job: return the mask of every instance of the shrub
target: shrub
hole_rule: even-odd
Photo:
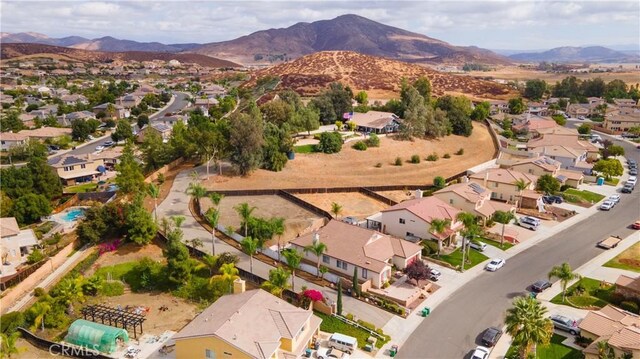
[[[345,317],[349,320],[353,321],[354,317],[353,314],[349,313],[347,313]]]
[[[570,188],[573,188],[569,185],[565,185],[567,184],[563,185],[560,188],[560,192],[563,192]]]
[[[25,318],[22,312],[16,311],[18,312],[11,312],[0,316],[0,325],[1,333],[4,334],[9,335],[16,331],[17,328],[25,326]]]
[[[423,248],[423,254],[428,255],[434,254],[438,252],[438,243],[435,241],[430,240],[426,240],[422,242]]]
[[[441,176],[436,176],[434,179],[433,183],[435,188],[437,189],[441,189],[445,187],[446,185],[446,179]]]
[[[44,241],[46,245],[54,245],[58,244],[61,240],[62,239],[62,235],[59,233],[55,233],[54,235]]]
[[[363,141],[358,141],[351,147],[353,148],[360,151],[364,151],[368,149],[367,144]]]
[[[341,135],[337,132],[322,132],[320,136],[319,142],[316,148],[320,152],[329,154],[334,153],[338,153],[342,148],[343,140]]]
[[[342,121],[336,121],[335,124],[338,131],[342,130],[342,129],[344,125]]]
[[[620,305],[626,299],[625,296],[619,293],[614,293],[611,293],[609,297],[609,302],[615,305]]]
[[[361,320],[357,320],[357,323],[362,326],[372,331],[376,331],[377,328],[376,327],[374,324]]]
[[[34,249],[28,256],[27,259],[27,263],[30,264],[38,263],[39,262],[45,258],[44,254],[38,249]]]
[[[42,287],[39,287],[35,288],[33,293],[34,295],[34,297],[41,297],[47,294],[45,289],[41,288]]]
[[[419,164],[420,162],[420,156],[416,154],[415,154],[411,156],[410,162],[414,164]]]
[[[124,294],[124,286],[121,282],[117,281],[109,281],[104,283],[103,284],[99,294],[101,294],[105,296],[119,296],[123,294]]]
[[[366,140],[366,144],[370,147],[379,147],[380,143],[380,139],[379,138],[376,134],[372,133],[373,134],[370,134],[368,139]]]
[[[402,164],[402,160],[401,157],[396,157],[394,164],[396,166],[402,166],[403,162]]]
[[[433,154],[428,155],[426,159],[428,161],[436,161],[440,158],[439,157],[436,153],[431,153]]]
[[[382,163],[380,162],[379,162],[374,166],[377,168],[381,168],[382,167]]]
[[[160,173],[159,173],[156,179],[156,180],[158,184],[158,185],[162,185],[165,181],[165,178],[164,174]]]
[[[464,154],[464,150],[465,149],[461,148],[456,152],[455,151],[455,155],[462,155]]]
[[[448,159],[452,156],[448,153],[445,153],[443,156],[443,158]]]
[[[623,301],[620,305],[621,308],[630,312],[638,314],[640,309],[638,303],[631,301]]]

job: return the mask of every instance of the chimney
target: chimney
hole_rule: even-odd
[[[418,199],[423,197],[423,191],[419,189],[416,189],[415,192],[415,198]]]
[[[236,279],[233,283],[233,294],[237,294],[244,293],[246,288],[246,284],[244,280],[240,279]]]
[[[313,238],[313,243],[314,245],[320,242],[320,237],[318,233],[316,233],[318,232],[314,233]]]
[[[489,176],[489,172],[487,171],[486,170],[483,182],[483,185],[486,189],[487,187],[487,183]]]
[[[468,183],[469,181],[469,180],[468,176],[463,176],[461,179],[461,183]]]

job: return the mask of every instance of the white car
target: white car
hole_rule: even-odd
[[[470,359],[487,359],[489,356],[490,350],[487,348],[482,346],[478,346],[474,351]]]
[[[496,271],[504,266],[506,262],[504,259],[496,258],[494,259],[493,259],[486,265],[485,269],[492,272]]]
[[[608,200],[609,201],[614,203],[614,205],[620,202],[621,196],[618,194],[614,194],[609,197]]]
[[[637,182],[637,177],[635,176],[631,176],[626,182],[628,184],[632,184],[630,185],[635,186]]]
[[[95,150],[97,151],[101,151],[105,149],[106,148],[102,145],[98,145],[100,146],[96,146]]]
[[[600,210],[608,211],[613,208],[615,204],[611,201],[610,200],[606,200],[599,206]]]
[[[349,354],[341,351],[334,348],[319,348],[317,351],[317,356],[315,356],[319,359],[348,359],[350,358]]]

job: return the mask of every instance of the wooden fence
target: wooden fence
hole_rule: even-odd
[[[277,192],[281,197],[305,209],[322,217],[326,218],[330,220],[333,218],[330,213],[314,205],[301,199],[286,191],[281,190]]]
[[[41,260],[41,261],[18,271],[13,275],[2,278],[0,282],[0,291],[4,291],[9,288],[18,284],[27,278],[46,263],[49,261],[47,260]]]

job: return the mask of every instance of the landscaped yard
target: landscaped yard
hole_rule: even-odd
[[[358,344],[361,349],[367,344],[367,339],[371,336],[370,333],[362,329],[348,324],[334,317],[318,312],[314,312],[314,314],[321,318],[322,322],[320,326],[321,331],[329,333],[339,333],[354,337],[358,340]],[[376,347],[381,348],[389,340],[382,340],[381,338],[377,338]]]
[[[459,267],[462,262],[462,255],[460,247],[450,254],[446,255],[441,255],[439,259],[448,263],[455,267]],[[471,249],[468,258],[470,261],[465,265],[465,269],[469,269],[482,262],[488,259],[488,257],[479,252],[475,250]]]
[[[591,204],[596,203],[603,199],[605,196],[600,194],[585,190],[580,190],[569,188],[563,194],[564,199],[568,202],[573,203],[582,203]]]
[[[561,343],[567,338],[554,333],[548,346],[538,346],[536,350],[536,358],[553,359],[580,359],[584,357],[582,353],[578,350],[564,345]],[[517,347],[511,346],[505,356],[507,358],[513,357],[517,351]]]
[[[611,295],[614,293],[615,286],[611,284],[605,284],[601,281],[593,278],[583,277],[578,282],[567,288],[567,295],[564,304],[562,301],[562,293],[559,294],[551,300],[552,303],[569,305],[575,307],[581,308],[590,307],[603,307],[608,304],[609,304]],[[583,289],[583,291],[577,290],[578,289]]]
[[[77,193],[90,192],[95,191],[97,187],[97,183],[93,183],[89,182],[91,183],[86,183],[65,188],[64,191],[66,193]]]
[[[500,241],[496,241],[486,238],[480,238],[479,240],[482,242],[487,243],[485,244],[490,245],[502,250],[505,251],[513,247],[513,244],[505,240],[502,246],[501,247]]]
[[[316,145],[314,144],[310,144],[306,145],[294,146],[294,152],[297,153],[311,153],[315,152],[316,148]]]
[[[635,244],[604,264],[605,267],[615,268],[640,272],[640,242]]]

